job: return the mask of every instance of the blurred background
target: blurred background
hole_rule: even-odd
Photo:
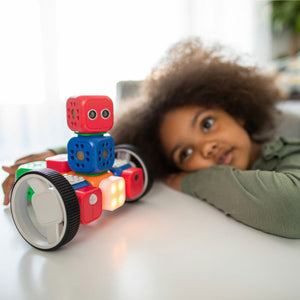
[[[220,43],[226,45],[245,56],[247,63],[258,65],[267,71],[277,75],[277,82],[286,98],[299,99],[300,73],[299,51],[300,19],[300,1],[210,0],[142,0],[12,0],[0,2],[0,25],[1,37],[0,60],[0,161],[12,161],[21,156],[56,146],[65,145],[73,134],[67,127],[65,117],[65,102],[69,96],[88,94],[104,94],[110,96],[118,107],[117,83],[125,80],[142,81],[170,46],[181,39],[191,36],[198,36],[206,43]]]

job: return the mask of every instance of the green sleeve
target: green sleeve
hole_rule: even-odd
[[[300,238],[300,170],[296,169],[281,171],[283,172],[254,170],[245,171],[237,170],[229,166],[216,166],[193,173],[191,173],[184,177],[181,187],[183,192],[199,198],[224,211],[226,215],[230,215],[235,219],[247,225],[266,232],[285,237],[294,238]]]
[[[67,153],[67,148],[64,146],[60,147],[55,147],[48,150],[54,151],[56,154],[63,154]]]

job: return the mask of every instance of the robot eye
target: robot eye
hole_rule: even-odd
[[[110,111],[107,109],[103,109],[101,112],[101,117],[104,119],[106,119],[110,117]]]
[[[97,114],[96,110],[92,109],[88,111],[88,118],[91,120],[95,120],[97,116]]]

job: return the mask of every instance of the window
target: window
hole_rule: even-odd
[[[252,54],[256,44],[262,48],[261,44],[254,43],[254,29],[253,9],[255,1],[223,0],[147,0],[143,1],[137,0],[80,0],[13,0],[0,2],[1,47],[0,52],[0,78],[1,82],[0,97],[0,154],[2,159],[12,159],[53,146],[66,144],[72,133],[67,127],[65,119],[65,103],[68,97],[83,94],[105,94],[115,99],[117,82],[123,80],[139,80],[143,79],[171,45],[181,39],[190,35],[197,35],[208,41],[219,41],[239,50]]]

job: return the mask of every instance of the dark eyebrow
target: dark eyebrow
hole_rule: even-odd
[[[202,109],[198,111],[197,112],[193,118],[191,122],[191,127],[194,128],[197,122],[197,121],[202,114],[206,111],[206,109]],[[183,145],[180,143],[176,145],[172,150],[170,154],[170,157],[173,162],[174,160],[174,153]]]

